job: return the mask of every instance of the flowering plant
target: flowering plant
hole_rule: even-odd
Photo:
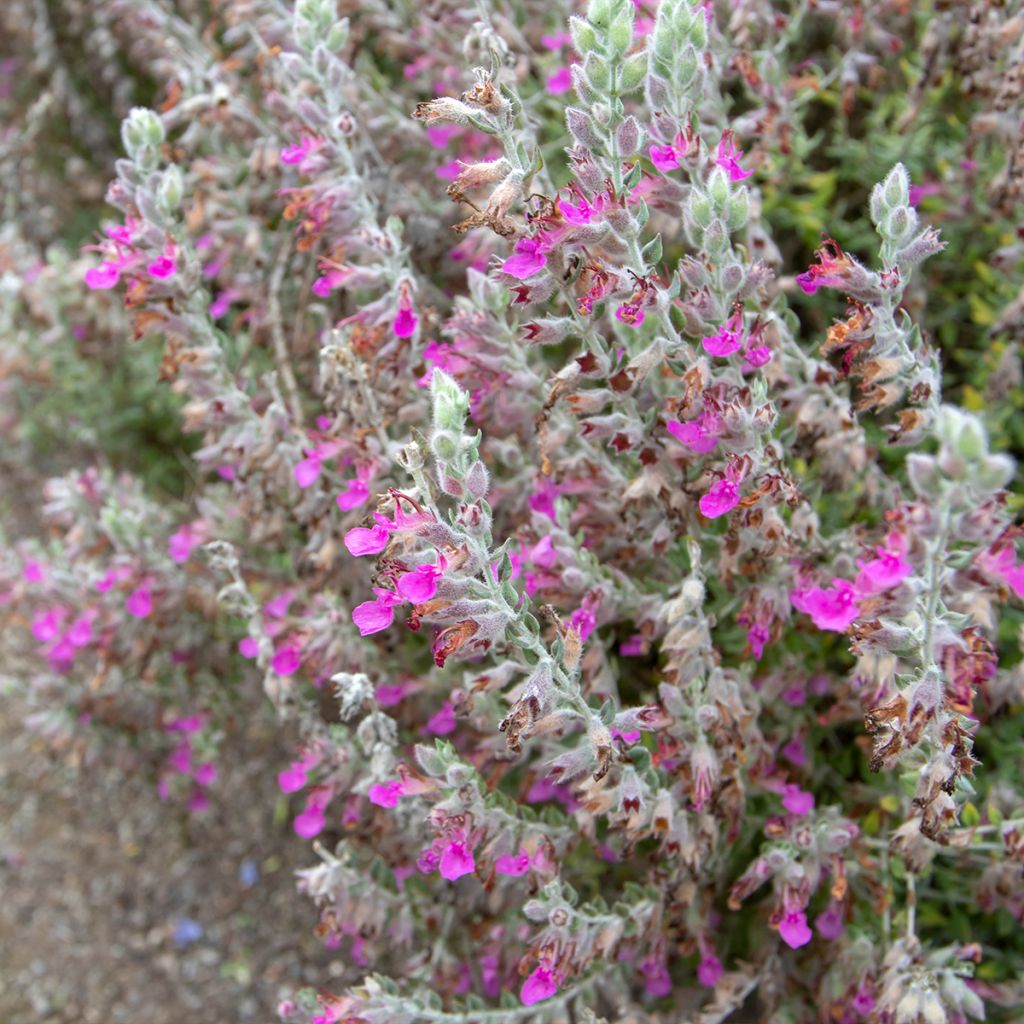
[[[217,746],[235,708],[255,709],[254,679],[298,743],[291,764],[270,765],[319,861],[299,875],[324,939],[347,950],[344,985],[284,998],[278,1012],[287,1024],[556,1019],[702,1020],[964,1022],[1021,1002],[1020,978],[979,938],[1023,917],[1024,801],[1008,764],[1021,754],[1020,601],[1024,595],[1013,459],[997,450],[1021,390],[992,372],[993,411],[946,399],[928,267],[950,253],[906,164],[892,159],[879,179],[814,211],[814,258],[793,261],[799,160],[813,167],[816,103],[846,109],[906,32],[923,47],[942,48],[956,31],[942,5],[919,16],[892,2],[873,24],[857,3],[590,0],[585,9],[533,2],[411,14],[404,6],[309,0],[230,0],[200,39],[188,18],[147,0],[128,13],[166,94],[160,108],[127,111],[108,204],[117,211],[75,269],[58,253],[33,267],[16,218],[5,229],[14,322],[65,325],[86,302],[94,325],[157,350],[191,450],[188,492],[168,503],[143,478],[79,466],[48,484],[48,541],[18,540],[0,560],[3,606],[19,633],[35,728],[87,757],[120,740],[161,792],[202,814],[217,793]],[[996,70],[1020,52],[1010,11],[979,4]],[[1010,368],[1020,327],[1008,299],[992,330]],[[942,214],[955,238],[971,234],[967,205]],[[941,914],[958,898],[971,912],[947,931]],[[1000,238],[1002,268],[1021,258],[1021,243]],[[1021,111],[1007,71],[998,109]],[[15,415],[27,447],[37,411]],[[1020,189],[1011,160],[999,189]],[[9,380],[30,375],[11,357]]]

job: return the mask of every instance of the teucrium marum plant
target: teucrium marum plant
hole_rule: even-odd
[[[127,739],[166,799],[181,797],[199,814],[217,794],[216,752],[225,729],[264,695],[296,748],[290,764],[271,766],[319,860],[298,882],[317,907],[319,935],[343,949],[344,976],[327,991],[290,994],[278,1009],[286,1023],[557,1020],[724,1021],[736,1012],[774,1021],[964,1022],[1019,997],[1011,974],[979,937],[1021,918],[1022,802],[1003,762],[1018,747],[1022,682],[1012,636],[1024,587],[1009,456],[993,451],[994,417],[945,397],[930,313],[946,249],[904,162],[861,184],[865,210],[804,201],[825,188],[812,132],[814,98],[844,110],[859,77],[891,63],[892,36],[853,4],[592,0],[584,10],[528,1],[423,14],[412,5],[339,6],[326,0],[230,0],[205,35],[166,11],[160,37],[140,14],[138,46],[167,90],[159,111],[129,109],[108,201],[118,212],[71,283],[66,255],[37,267],[11,243],[12,351],[31,349],[35,321],[59,337],[82,302],[107,335],[151,347],[196,444],[187,498],[170,503],[107,471],[83,469],[49,485],[50,542],[9,546],[1,561],[4,605],[27,630],[34,728],[93,754],[91,726]],[[970,901],[981,908],[947,932],[938,915]],[[808,267],[794,223],[825,239]],[[965,230],[947,209],[942,237]]]

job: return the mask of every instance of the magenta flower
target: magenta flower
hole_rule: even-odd
[[[60,630],[66,614],[65,608],[57,607],[44,612],[38,613],[33,617],[31,631],[34,637],[41,643],[45,643],[56,638]]]
[[[807,944],[812,939],[813,934],[807,923],[805,911],[801,910],[787,910],[778,928],[779,933],[785,943],[792,949],[797,949]]]
[[[93,640],[93,620],[95,616],[95,612],[86,612],[73,622],[65,638],[72,647],[78,648],[87,646]]]
[[[159,279],[165,279],[173,275],[177,271],[174,256],[165,254],[148,265],[147,271],[151,277]]]
[[[558,208],[563,218],[567,223],[580,226],[590,224],[594,218],[604,209],[606,202],[604,195],[598,196],[592,205],[581,193],[576,204],[560,199],[558,203]]]
[[[168,538],[168,552],[171,559],[178,564],[183,564],[188,561],[194,548],[200,543],[201,539],[197,531],[192,528],[191,523],[182,526]]]
[[[442,877],[452,882],[465,875],[475,872],[475,860],[472,850],[467,848],[464,836],[460,838],[453,837],[449,842],[441,855],[439,863],[439,871]]]
[[[670,421],[666,426],[667,431],[678,441],[696,453],[705,454],[714,450],[718,443],[718,436],[722,428],[721,420],[716,414],[706,411],[695,419],[684,423],[677,421]]]
[[[741,181],[749,177],[754,172],[743,169],[737,161],[743,157],[743,153],[735,145],[731,131],[726,131],[719,142],[717,151],[716,164],[728,173],[730,180],[734,182]]]
[[[723,324],[715,334],[703,338],[701,344],[705,351],[710,355],[717,357],[727,357],[740,349],[742,332],[742,322],[739,314],[734,314],[727,322]]]
[[[388,521],[382,517],[378,517],[378,523],[371,528],[356,527],[347,531],[344,537],[344,544],[352,555],[359,557],[370,554],[377,554],[383,551],[387,546],[391,535],[386,525]]]
[[[799,767],[804,765],[807,760],[806,753],[802,739],[799,736],[792,739],[782,748],[781,753],[784,758],[792,764]]]
[[[126,600],[125,607],[129,614],[139,619],[148,618],[152,611],[152,597],[148,584],[142,584],[135,588]]]
[[[321,473],[322,467],[321,457],[315,452],[297,463],[293,470],[294,479],[300,488],[307,488],[317,481]]]
[[[372,635],[390,627],[394,620],[394,605],[401,603],[400,596],[390,591],[374,587],[374,592],[377,596],[374,601],[365,602],[357,606],[352,612],[352,619],[362,636]]]
[[[445,701],[442,706],[427,722],[423,730],[427,734],[443,736],[449,734],[456,729],[456,720],[453,707],[449,701]]]
[[[791,602],[797,610],[811,616],[813,622],[820,629],[828,631],[844,632],[861,612],[857,603],[857,592],[852,583],[842,579],[834,579],[832,587],[825,589],[817,586],[806,590],[793,590],[790,595]]]
[[[247,659],[253,659],[257,657],[259,652],[259,644],[254,638],[247,636],[240,641],[238,649],[240,654]]]
[[[730,480],[724,479],[714,484],[707,493],[699,501],[699,509],[704,516],[710,519],[719,517],[727,513],[737,505],[740,499],[739,491],[737,485]]]
[[[515,877],[519,877],[526,874],[530,867],[530,858],[525,850],[520,849],[519,853],[515,855],[505,855],[498,857],[495,861],[495,871],[499,874]]]
[[[547,78],[547,91],[553,95],[559,95],[568,92],[572,87],[572,82],[571,69],[568,67],[562,67]]]
[[[205,762],[195,768],[194,777],[196,782],[201,785],[206,786],[212,785],[216,781],[218,774],[216,766],[211,762]]]
[[[784,786],[782,802],[784,807],[793,814],[800,816],[806,816],[815,807],[815,799],[812,793],[801,790],[799,786],[792,784]]]
[[[521,988],[520,995],[521,1002],[525,1005],[532,1005],[550,998],[558,992],[558,986],[551,970],[543,967],[538,966],[527,978]]]
[[[820,287],[843,287],[848,272],[853,266],[853,262],[834,240],[828,239],[819,249],[817,255],[819,261],[818,265],[813,265],[805,272],[796,276],[796,282],[806,294],[814,294]]]
[[[339,509],[343,511],[349,511],[365,503],[369,498],[370,494],[368,485],[364,480],[356,478],[347,482],[345,489],[337,495],[336,502]]]
[[[631,326],[639,326],[644,322],[645,316],[643,308],[637,304],[633,303],[624,303],[617,307],[615,314],[616,319]]]
[[[299,143],[283,148],[280,153],[281,162],[290,165],[300,165],[322,144],[316,137],[306,136]]]
[[[307,764],[303,761],[293,762],[289,767],[278,774],[278,783],[282,792],[286,794],[296,792],[304,788],[308,784]]]
[[[659,171],[664,172],[675,169],[679,167],[679,155],[674,147],[670,145],[660,146],[654,145],[649,148],[649,155],[652,162]]]
[[[167,759],[168,766],[174,771],[180,774],[189,774],[191,771],[191,744],[186,738],[174,749]]]
[[[392,324],[392,330],[396,337],[400,339],[406,339],[411,337],[415,334],[419,321],[412,307],[404,305],[399,307],[397,314]]]
[[[815,928],[821,937],[829,941],[833,941],[841,935],[844,929],[842,908],[840,904],[831,902],[823,913],[815,919]]]
[[[869,561],[858,560],[859,572],[855,582],[857,591],[865,595],[869,595],[879,593],[897,585],[913,572],[913,565],[905,559],[906,543],[901,534],[891,533],[885,546],[881,546],[875,549],[878,557]]]
[[[703,987],[714,988],[725,969],[719,960],[713,953],[705,952],[700,959],[697,970],[697,980]]]
[[[294,646],[286,645],[276,652],[271,663],[272,670],[279,675],[286,677],[295,673],[301,665],[300,653]]]
[[[97,267],[88,269],[83,277],[87,287],[93,290],[109,290],[117,285],[124,262],[120,260],[103,262]]]
[[[549,246],[539,237],[532,238],[520,238],[516,242],[513,250],[514,254],[505,260],[501,268],[502,272],[521,280],[531,277],[544,269]]]
[[[428,564],[419,566],[415,570],[405,573],[398,577],[397,588],[402,597],[414,604],[421,604],[433,599],[438,589],[438,582],[447,566],[447,562],[443,555],[438,555],[438,564]]]
[[[645,993],[654,998],[662,998],[671,994],[672,990],[672,980],[665,962],[660,962],[645,969]]]
[[[747,348],[744,353],[744,364],[743,369],[748,371],[760,368],[772,360],[772,351],[770,347],[766,345],[755,345]]]
[[[295,817],[293,824],[294,831],[302,838],[311,839],[318,835],[325,826],[325,818],[324,809],[317,802],[307,803],[306,808]]]
[[[44,578],[44,573],[42,565],[37,561],[32,560],[26,563],[22,571],[22,577],[26,582],[35,584],[43,582]]]
[[[375,784],[369,787],[368,796],[370,802],[378,806],[391,809],[396,806],[398,801],[404,794],[403,783],[399,780],[390,780],[383,784]]]

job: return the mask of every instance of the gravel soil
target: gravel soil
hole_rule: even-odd
[[[287,747],[273,735],[247,737],[247,751],[224,752],[221,781],[211,791],[211,808],[198,816],[160,802],[150,785],[107,764],[71,771],[21,728],[16,699],[0,701],[0,1015],[3,1024],[206,1024],[242,1021],[274,1021],[276,1001],[305,984],[325,984],[343,967],[311,934],[317,918],[308,898],[295,894],[293,870],[316,862],[308,842],[292,835],[289,820],[273,820],[277,794],[273,766],[287,762]]]

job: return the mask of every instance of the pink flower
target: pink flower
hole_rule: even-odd
[[[702,956],[697,969],[698,982],[703,986],[709,988],[714,988],[722,974],[724,969],[720,961],[713,953],[705,952]]]
[[[74,647],[78,648],[86,646],[93,640],[93,620],[95,613],[86,612],[75,620],[70,627],[66,636],[67,641]]]
[[[353,556],[360,557],[364,555],[380,553],[387,547],[390,537],[386,519],[379,517],[377,525],[370,528],[357,527],[349,530],[344,537],[345,546]]]
[[[788,742],[781,750],[782,757],[797,767],[805,765],[807,759],[803,742],[800,737],[795,737]]]
[[[831,588],[814,587],[807,590],[795,590],[791,592],[790,599],[795,609],[811,616],[813,622],[820,629],[828,631],[844,632],[861,612],[856,600],[857,593],[852,583],[842,579],[835,579]]]
[[[677,421],[670,421],[666,426],[667,431],[678,441],[696,453],[703,454],[713,451],[718,443],[718,435],[722,428],[720,418],[715,414],[706,411],[695,419],[684,423]]]
[[[141,584],[132,591],[125,603],[125,609],[133,616],[140,619],[149,617],[152,611],[152,597],[148,584]]]
[[[415,334],[419,321],[414,311],[411,306],[404,305],[399,307],[397,314],[392,324],[392,330],[396,337],[400,339],[406,339],[411,337]]]
[[[662,998],[671,994],[672,990],[672,980],[666,965],[663,961],[656,964],[645,967],[644,972],[646,977],[645,986],[645,993],[654,998]]]
[[[320,140],[315,137],[305,136],[300,143],[283,148],[280,153],[280,158],[283,163],[290,165],[302,164],[321,144]]]
[[[707,493],[699,501],[699,509],[704,516],[710,519],[719,517],[727,513],[737,505],[740,499],[739,491],[737,485],[729,480],[723,479],[714,484]]]
[[[272,670],[280,676],[290,676],[297,671],[301,663],[300,652],[294,647],[289,645],[283,647],[275,653],[271,663]]]
[[[743,157],[743,153],[735,145],[731,131],[726,131],[718,145],[716,161],[717,165],[728,173],[730,180],[734,182],[743,180],[749,177],[753,172],[744,170],[737,161]]]
[[[527,978],[521,988],[520,995],[521,1002],[525,1005],[532,1005],[550,998],[557,993],[558,987],[551,970],[538,966]]]
[[[294,831],[302,838],[311,839],[318,835],[325,826],[325,819],[324,808],[315,802],[307,804],[306,808],[295,817],[293,824]]]
[[[755,345],[747,348],[744,354],[744,370],[751,370],[759,368],[771,361],[772,357],[772,351],[770,347],[766,345]]]
[[[374,587],[374,592],[377,596],[374,601],[365,602],[357,606],[352,612],[352,619],[362,636],[372,635],[390,627],[394,620],[394,605],[401,603],[400,596],[390,591]]]
[[[404,794],[403,783],[399,780],[390,780],[383,784],[375,784],[369,787],[368,796],[371,803],[384,808],[392,808],[396,806],[398,801]]]
[[[151,277],[159,279],[164,279],[173,275],[176,270],[175,260],[173,256],[165,254],[148,265],[147,271]]]
[[[402,597],[414,604],[421,604],[433,599],[438,589],[438,582],[447,566],[447,562],[443,555],[438,555],[438,564],[428,564],[419,566],[415,570],[405,573],[398,577],[397,588]]]
[[[801,910],[787,910],[778,928],[779,933],[783,940],[791,949],[797,949],[808,943],[812,939],[813,934],[807,923],[805,911]]]
[[[624,303],[617,307],[615,314],[616,319],[631,326],[639,326],[644,322],[645,314],[642,307],[633,303]]]
[[[238,650],[242,656],[249,659],[253,659],[257,657],[259,652],[259,642],[252,637],[248,636],[240,641]]]
[[[205,762],[196,768],[194,776],[197,783],[204,786],[209,786],[215,782],[218,774],[216,766],[211,762]]]
[[[88,269],[84,276],[85,283],[91,290],[109,290],[117,285],[121,271],[124,265],[121,260],[104,262],[98,267]]]
[[[286,794],[296,792],[304,788],[308,782],[307,766],[304,761],[292,762],[289,767],[278,774],[278,783],[282,792]]]
[[[878,557],[869,561],[858,560],[859,572],[855,582],[856,588],[861,594],[868,595],[879,593],[897,585],[913,572],[913,566],[905,559],[906,543],[901,534],[891,533],[886,546],[875,548]]]
[[[875,1003],[870,983],[864,980],[854,997],[851,1004],[856,1013],[862,1016],[868,1016],[874,1008]]]
[[[839,246],[836,242],[829,239],[819,249],[817,255],[820,264],[809,267],[807,271],[796,276],[796,282],[806,294],[814,294],[820,287],[843,287],[847,275],[854,265],[852,260]]]
[[[702,339],[701,345],[708,354],[717,357],[726,357],[735,353],[740,348],[742,331],[742,322],[739,314],[734,314],[726,323],[722,325],[717,333]]]
[[[560,50],[564,47],[573,45],[573,40],[571,34],[564,32],[541,36],[541,42],[544,47],[551,51],[556,51]]]
[[[295,464],[293,472],[295,481],[302,488],[308,488],[319,478],[322,468],[321,457],[315,453]]]
[[[174,749],[167,759],[168,766],[174,771],[180,774],[189,774],[191,770],[191,744],[186,738]]]
[[[505,855],[498,857],[495,861],[495,871],[499,874],[515,877],[519,877],[527,873],[530,867],[530,858],[525,850],[520,849],[519,853],[515,855]]]
[[[801,790],[798,785],[790,784],[784,787],[782,803],[785,808],[792,813],[799,816],[806,816],[815,807],[815,799],[812,793]]]
[[[821,937],[829,941],[834,941],[843,933],[843,918],[842,907],[833,901],[815,920],[815,927]]]
[[[606,204],[605,196],[600,195],[592,205],[581,193],[578,197],[579,202],[575,204],[559,199],[558,208],[563,218],[567,223],[575,225],[586,225],[591,223],[595,216],[603,210]]]
[[[198,733],[203,729],[206,721],[205,715],[201,714],[194,714],[186,716],[172,719],[167,722],[164,729],[169,732],[175,732],[187,735]]]
[[[649,155],[652,162],[659,171],[665,172],[679,167],[679,155],[673,146],[669,145],[663,146],[654,145],[649,148]]]
[[[197,813],[205,811],[209,808],[209,797],[200,789],[196,789],[191,796],[188,802],[187,807],[190,812]]]
[[[22,577],[26,582],[35,584],[43,582],[44,578],[44,573],[42,565],[37,561],[29,561],[24,566],[22,572]]]
[[[200,537],[189,523],[181,527],[168,538],[168,554],[176,564],[183,564],[188,561],[194,548],[200,543]]]
[[[456,727],[456,721],[453,707],[449,701],[445,701],[440,709],[429,719],[424,728],[425,733],[442,736],[450,734]]]
[[[572,87],[572,82],[571,69],[568,67],[562,67],[547,78],[547,91],[553,95],[559,95],[568,92]]]
[[[31,631],[36,640],[41,643],[45,643],[56,638],[66,615],[65,609],[59,607],[38,613],[33,617]]]
[[[336,502],[339,509],[343,511],[349,511],[365,503],[369,498],[369,491],[368,484],[361,479],[354,479],[347,482],[344,490],[337,495]]]
[[[441,876],[447,880],[452,881],[475,871],[475,860],[472,850],[467,848],[464,837],[460,838],[453,838],[449,842],[441,855],[439,863],[439,869]]]
[[[540,237],[518,239],[514,246],[514,254],[505,260],[501,268],[502,272],[521,280],[527,279],[544,269],[549,248]]]

